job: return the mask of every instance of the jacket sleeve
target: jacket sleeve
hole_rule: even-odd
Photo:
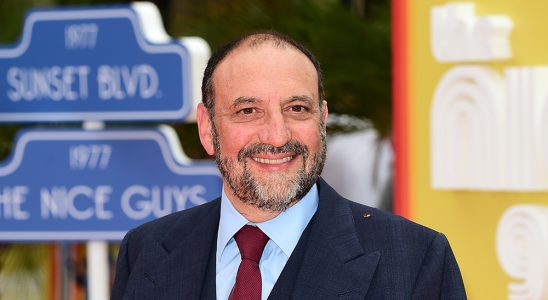
[[[466,299],[465,289],[459,268],[448,241],[443,234],[439,233],[433,239],[427,252],[423,259],[421,267],[414,286],[412,299],[449,299],[454,300]]]
[[[118,255],[117,260],[114,283],[111,292],[111,300],[115,300],[122,299],[126,289],[129,276],[130,272],[130,268],[128,256],[128,242],[130,233],[128,232],[124,238],[121,244]]]

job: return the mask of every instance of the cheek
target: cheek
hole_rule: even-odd
[[[293,133],[293,138],[298,141],[304,144],[308,147],[310,151],[314,150],[320,147],[321,141],[320,130],[321,130],[318,124],[313,124],[315,125],[301,126],[294,128]]]
[[[220,139],[220,145],[223,156],[228,156],[232,157],[237,156],[238,152],[246,146],[253,143],[252,135],[248,131],[243,128],[232,128],[229,130],[225,129],[219,133]]]

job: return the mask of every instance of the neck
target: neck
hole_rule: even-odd
[[[230,201],[236,210],[249,221],[253,223],[260,223],[265,222],[274,218],[281,213],[277,211],[266,211],[258,208],[250,204],[244,203],[237,199],[233,201],[234,197],[228,197]]]

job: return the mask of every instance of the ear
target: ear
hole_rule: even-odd
[[[206,151],[209,155],[213,155],[214,151],[212,131],[212,125],[209,113],[208,112],[203,103],[199,103],[197,109],[197,119],[198,131],[201,143]]]
[[[327,120],[328,114],[328,110],[327,101],[326,100],[322,100],[322,116],[321,116],[323,119],[323,127],[324,133],[326,132]]]

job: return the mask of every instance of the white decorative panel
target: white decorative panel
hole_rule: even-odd
[[[532,205],[517,205],[506,210],[499,221],[496,238],[496,249],[499,262],[506,274],[510,276],[513,280],[508,286],[508,299],[517,300],[535,300],[548,299],[548,206]]]
[[[431,147],[432,187],[443,189],[497,189],[502,183],[504,149],[505,143],[502,129],[505,114],[504,95],[504,81],[498,73],[487,67],[475,66],[459,66],[451,69],[443,77],[439,83],[434,95],[431,113]]]
[[[543,186],[548,186],[548,94],[543,97],[543,101],[542,108],[539,113],[540,113],[539,119],[536,123],[540,125],[539,126],[534,138],[537,138],[540,146],[538,147],[537,152],[540,158],[538,162],[541,166],[541,170],[539,170],[539,180]]]
[[[505,69],[507,101],[507,116],[505,132],[508,137],[506,147],[508,156],[505,160],[508,166],[506,189],[519,190],[537,190],[548,189],[548,165],[547,161],[548,153],[547,143],[548,139],[548,110],[547,106],[548,90],[548,67],[515,67]]]
[[[431,46],[434,57],[441,62],[461,62],[501,60],[510,58],[512,54],[509,40],[509,36],[513,28],[513,23],[511,19],[506,16],[502,15],[479,17],[475,16],[475,4],[470,2],[463,3],[452,3],[432,8],[431,13]]]

